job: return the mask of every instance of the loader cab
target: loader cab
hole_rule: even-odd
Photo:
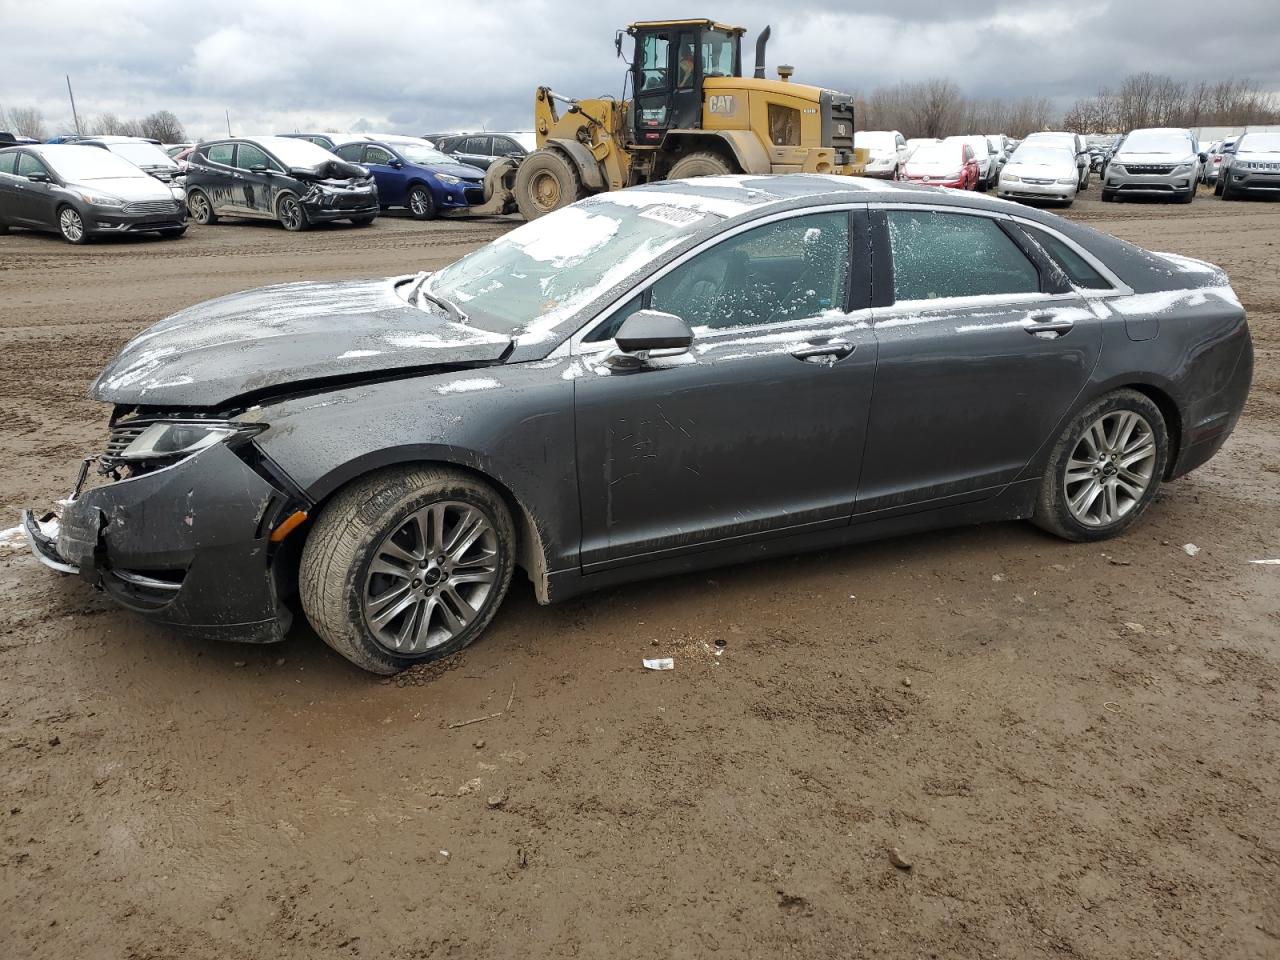
[[[634,143],[639,146],[660,146],[667,131],[674,129],[692,129],[701,127],[703,103],[703,81],[708,77],[741,77],[741,39],[745,29],[723,25],[707,19],[633,23],[626,31],[635,41],[631,72],[634,100],[632,115]]]

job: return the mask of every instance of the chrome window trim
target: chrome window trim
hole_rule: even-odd
[[[671,272],[701,253],[747,231],[770,223],[812,214],[838,212],[850,213],[867,207],[867,201],[843,201],[835,203],[789,209],[763,215],[708,238],[661,268],[638,282],[598,311],[548,355],[548,359],[592,354],[612,347],[612,340],[587,343],[584,339],[596,325],[629,300],[644,293],[654,284]],[[776,330],[785,324],[774,323],[725,328],[749,336],[753,333]],[[818,318],[810,317],[799,320],[786,321],[786,324],[808,322]],[[854,314],[867,312],[859,309]],[[853,316],[842,312],[840,316]]]

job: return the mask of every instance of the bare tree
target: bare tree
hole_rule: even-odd
[[[18,135],[43,140],[47,137],[42,111],[34,107],[24,107],[22,108],[10,108],[8,112],[9,129]]]
[[[149,115],[140,122],[144,131],[143,136],[159,140],[162,143],[178,143],[186,140],[185,130],[175,114],[168,110],[159,110]]]

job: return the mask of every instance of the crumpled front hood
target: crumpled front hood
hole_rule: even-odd
[[[408,305],[395,288],[404,277],[359,281],[297,282],[237,293],[187,308],[157,323],[128,343],[110,362],[90,388],[91,397],[111,403],[182,407],[220,406],[238,397],[340,378],[437,365],[499,363],[511,345],[510,338],[452,322],[443,315]]]

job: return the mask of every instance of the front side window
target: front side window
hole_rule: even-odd
[[[22,153],[17,165],[17,172],[19,176],[29,177],[32,175],[48,175],[48,169],[43,162],[33,155],[28,153]]]
[[[370,164],[387,165],[391,165],[394,159],[391,153],[382,147],[371,145],[365,149],[365,162]]]
[[[800,216],[760,226],[725,240],[672,271],[652,285],[650,308],[679,315],[690,327],[716,329],[779,323],[818,316],[829,309],[844,310],[849,272],[849,224],[847,213],[835,212]]]
[[[667,86],[667,76],[669,68],[669,52],[670,44],[666,34],[649,34],[644,36],[640,45],[639,66],[640,78],[639,91],[660,90]]]
[[[681,34],[677,62],[677,87],[681,89],[687,89],[693,86],[697,71],[694,39],[692,34]]]
[[[887,211],[886,216],[892,256],[895,301],[922,301],[946,298],[1031,293],[1040,291],[1039,275],[1034,265],[993,219],[987,217],[931,211]]]
[[[207,149],[206,156],[210,162],[231,166],[234,148],[233,144],[225,143],[213,144]]]
[[[271,168],[275,167],[266,153],[254,144],[246,143],[239,143],[236,158],[236,167],[245,170]]]

